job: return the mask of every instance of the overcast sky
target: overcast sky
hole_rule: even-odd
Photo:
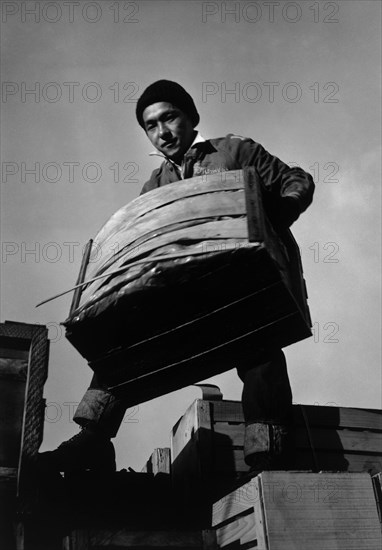
[[[69,315],[70,294],[37,309],[36,303],[72,286],[77,278],[83,246],[116,210],[136,197],[160,159],[147,155],[153,149],[135,118],[135,101],[147,85],[162,77],[180,82],[193,97],[202,119],[198,128],[205,138],[223,136],[229,132],[251,137],[287,163],[296,163],[312,173],[317,185],[313,205],[292,228],[301,248],[315,337],[285,348],[295,403],[381,408],[380,306],[380,60],[380,1],[294,2],[134,1],[130,2],[2,2],[2,131],[1,235],[2,241],[1,320],[48,324],[52,342],[45,396],[48,402],[43,450],[51,449],[78,431],[71,417],[92,376],[88,365],[65,338],[60,323]],[[171,428],[201,391],[192,386],[129,410],[116,440],[118,467],[141,468],[155,447],[169,446]],[[234,370],[213,379],[221,388],[226,399],[240,399],[241,384]]]

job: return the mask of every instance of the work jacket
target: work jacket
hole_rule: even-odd
[[[312,177],[302,169],[298,167],[291,167],[269,153],[258,143],[249,138],[229,134],[225,137],[195,142],[185,154],[183,161],[183,174],[179,173],[176,165],[166,158],[159,168],[154,170],[150,178],[142,188],[141,195],[151,190],[183,179],[249,167],[255,167],[263,189],[264,205],[271,219],[277,224],[277,199],[283,197],[293,197],[298,205],[295,218],[309,206],[312,201],[314,189],[314,183]]]
[[[307,295],[303,278],[301,261],[299,249],[289,227],[310,204],[312,200],[315,187],[312,176],[299,167],[291,167],[269,153],[258,143],[249,138],[228,134],[227,136],[209,140],[197,139],[184,156],[181,169],[166,157],[159,168],[154,170],[150,178],[143,186],[141,194],[173,182],[188,178],[250,167],[254,167],[258,175],[262,190],[262,196],[264,208],[272,224],[285,246],[288,253],[295,297],[304,313],[308,323],[310,323],[309,311],[306,302]],[[286,205],[285,196],[295,200],[288,200]],[[285,217],[285,209],[290,210]]]

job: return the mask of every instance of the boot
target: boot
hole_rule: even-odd
[[[265,470],[284,470],[289,469],[292,461],[292,452],[293,446],[291,442],[290,429],[285,425],[278,425],[262,423],[254,423],[245,426],[244,456],[246,464],[250,466],[250,472],[259,473]]]
[[[82,427],[80,432],[68,440],[64,442],[55,450],[42,453],[39,454],[37,464],[39,473],[42,474],[46,471],[51,471],[70,473],[81,470],[91,470],[102,474],[114,472],[116,468],[114,447],[108,436],[99,431],[86,427]]]

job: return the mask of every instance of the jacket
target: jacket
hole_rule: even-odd
[[[288,215],[290,224],[309,206],[312,201],[315,186],[312,176],[299,167],[290,167],[279,159],[269,153],[258,143],[249,138],[229,134],[224,137],[198,142],[189,149],[185,155],[183,162],[184,168],[183,179],[224,171],[241,169],[251,166],[255,168],[262,182],[264,206],[273,222],[277,225],[283,208],[280,209],[281,199],[288,197],[290,199],[289,204],[293,204],[292,211]],[[179,172],[171,161],[166,158],[159,168],[154,170],[150,178],[142,188],[141,194],[161,186],[181,180]]]

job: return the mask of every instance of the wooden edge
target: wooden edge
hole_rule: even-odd
[[[262,205],[261,191],[259,177],[254,167],[247,167],[243,170],[244,180],[245,198],[247,214],[248,234],[248,238],[249,242],[254,242],[258,241],[263,242],[265,238],[264,227],[264,215]]]
[[[80,268],[80,271],[76,282],[76,286],[82,284],[85,278],[87,267],[88,266],[91,252],[93,241],[91,238],[87,243],[84,251]],[[77,308],[80,302],[82,292],[85,287],[79,287],[75,289],[73,296],[72,301],[70,308],[69,315],[71,317],[73,313]]]
[[[151,473],[155,476],[159,474],[171,475],[171,453],[170,448],[166,447],[167,448],[156,448],[153,452],[141,471],[143,473]]]
[[[381,529],[382,527],[382,473],[380,472],[372,476],[373,487],[376,500],[378,514],[381,525]]]
[[[40,446],[43,432],[43,399],[44,385],[48,374],[49,352],[50,343],[48,337],[48,330],[46,326],[37,326],[31,341],[27,379],[25,391],[25,398],[18,470],[17,491],[17,506],[18,512],[31,512],[34,505],[37,493],[37,478],[32,473],[39,446]]]
[[[255,498],[258,492],[258,478],[255,477],[249,481],[225,496],[213,504],[212,519],[212,526],[216,528],[231,521],[236,517],[246,515],[253,511],[254,507]]]

